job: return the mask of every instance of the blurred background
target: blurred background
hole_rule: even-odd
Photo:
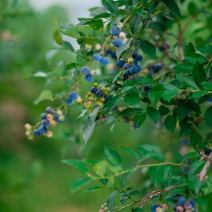
[[[47,72],[49,66],[47,52],[55,46],[52,38],[52,23],[55,18],[58,23],[77,23],[77,18],[89,16],[88,8],[100,5],[100,0],[44,0],[0,0],[0,7],[0,165],[0,212],[87,212],[98,211],[111,191],[104,191],[89,193],[83,192],[83,189],[74,194],[70,192],[71,185],[74,179],[81,176],[80,172],[61,163],[62,159],[73,158],[77,159],[86,158],[98,160],[104,158],[104,146],[109,146],[118,149],[118,145],[135,149],[137,145],[144,143],[155,143],[161,146],[164,153],[171,149],[182,152],[191,147],[185,145],[176,137],[159,126],[155,129],[154,124],[149,120],[140,130],[133,130],[127,125],[123,124],[115,126],[113,132],[109,131],[111,126],[99,123],[92,137],[85,147],[82,138],[82,128],[81,121],[77,119],[81,111],[81,106],[74,106],[69,110],[66,123],[59,126],[54,130],[55,137],[49,138],[41,137],[30,141],[26,139],[24,127],[25,123],[36,124],[47,106],[58,106],[59,102],[44,101],[38,104],[34,104],[34,100],[38,97],[42,89],[47,87],[55,93],[61,92],[64,88],[63,82],[52,83],[48,86],[44,78],[30,78],[29,75],[40,71]],[[145,195],[151,181],[146,173],[142,172],[135,177],[134,184],[142,191],[141,195]],[[54,61],[59,61],[61,56],[71,63],[72,55],[55,55]],[[125,166],[133,166],[136,161],[124,159]],[[85,83],[81,92],[85,94],[91,85]],[[121,156],[126,157],[125,153],[120,150]]]

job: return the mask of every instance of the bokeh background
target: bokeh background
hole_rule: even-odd
[[[36,124],[47,106],[58,106],[58,102],[45,101],[34,105],[34,101],[38,96],[43,88],[51,89],[55,93],[61,92],[64,87],[62,82],[53,83],[48,86],[44,78],[30,78],[31,74],[41,71],[47,72],[49,66],[46,52],[55,47],[52,35],[52,23],[55,18],[58,23],[77,23],[77,18],[89,16],[88,8],[100,5],[100,0],[11,0],[0,0],[0,7],[0,212],[92,212],[97,211],[104,202],[110,191],[87,193],[82,189],[74,194],[70,192],[71,184],[75,178],[81,176],[80,172],[62,163],[61,160],[67,158],[73,158],[77,159],[86,158],[98,160],[104,158],[104,146],[109,146],[118,149],[118,145],[136,149],[137,145],[144,143],[155,143],[162,147],[164,153],[170,150],[185,152],[190,147],[183,144],[178,137],[168,132],[159,126],[155,128],[153,123],[149,120],[140,130],[134,130],[125,124],[117,125],[111,133],[110,125],[98,124],[94,134],[85,147],[82,138],[82,128],[81,121],[76,119],[81,110],[81,106],[75,106],[70,108],[66,123],[57,127],[54,132],[55,136],[51,139],[43,137],[30,141],[25,136],[24,123]],[[142,191],[141,195],[145,195],[151,182],[144,169],[131,183],[137,186]],[[55,55],[55,61],[65,58],[70,62],[73,55]],[[125,166],[133,166],[135,162],[130,159],[124,159]],[[91,86],[86,82],[82,88],[82,93],[86,93]],[[121,155],[125,158],[126,154],[120,150]],[[73,41],[76,49],[78,45]]]

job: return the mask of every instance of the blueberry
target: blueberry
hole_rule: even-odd
[[[64,123],[66,119],[67,118],[63,115],[60,115],[58,118],[58,122],[60,123]]]
[[[127,80],[128,78],[129,77],[125,74],[123,77],[123,81]]]
[[[100,64],[103,66],[108,65],[110,61],[109,60],[107,57],[104,57],[100,59]]]
[[[41,134],[46,134],[48,130],[45,126],[40,126],[39,129],[38,129]]]
[[[94,60],[99,62],[101,58],[102,58],[100,54],[96,53],[93,55],[93,58]]]
[[[93,76],[89,74],[90,75],[85,76],[85,80],[88,82],[92,82],[93,78]]]
[[[107,96],[103,97],[105,98],[104,104],[105,103],[109,100],[109,97]]]
[[[121,68],[124,66],[124,61],[120,60],[117,60],[116,65]]]
[[[186,202],[184,205],[184,208],[189,210],[190,209],[194,208],[193,207],[191,203],[190,202]]]
[[[113,59],[117,59],[116,52],[111,52],[110,54]]]
[[[111,34],[114,35],[118,35],[120,31],[120,29],[116,26],[112,26],[110,30]]]
[[[115,38],[113,43],[115,47],[117,47],[118,48],[123,46],[123,40],[120,38]]]
[[[46,113],[42,113],[41,116],[42,121],[43,119],[47,119],[47,114]]]
[[[135,58],[139,55],[138,54],[137,52],[133,52],[132,54],[132,58],[135,59],[137,59]]]
[[[46,120],[42,120],[41,124],[46,127],[48,127],[50,125],[49,120],[45,119]]]
[[[209,100],[210,103],[212,103],[212,96]]]
[[[191,198],[189,201],[192,205],[194,207],[198,206],[197,205],[194,198]]]
[[[104,51],[106,55],[111,54],[111,50],[109,49],[104,49]]]
[[[144,86],[144,93],[150,92],[148,91],[152,88],[149,86]]]
[[[73,100],[76,100],[78,98],[78,94],[76,92],[72,92],[69,97]]]
[[[100,90],[98,90],[95,95],[97,98],[100,98],[104,96],[104,93]]]
[[[138,61],[136,60],[134,60],[133,63],[134,64],[137,66],[138,65]]]
[[[212,150],[210,148],[206,147],[205,146],[204,153],[205,151],[205,155],[210,155],[210,154]]]
[[[136,129],[138,128],[136,123],[133,123],[133,128]]]
[[[72,103],[72,99],[69,97],[66,103],[66,105],[71,105]]]
[[[54,113],[54,111],[51,107],[47,107],[46,110],[48,114],[50,114]]]
[[[178,205],[183,206],[184,206],[185,202],[186,204],[186,199],[184,197],[180,197],[178,201]]]
[[[155,209],[159,207],[159,206],[155,204],[154,203],[151,207],[151,210],[154,212],[157,210]]]
[[[125,70],[130,69],[131,65],[127,63],[125,64],[124,65],[124,69],[127,69]]]
[[[35,138],[36,137],[39,137],[40,136],[40,132],[37,128],[34,133]]]
[[[136,61],[140,61],[144,58],[143,57],[142,55],[138,55],[135,59]]]
[[[143,68],[139,65],[137,65],[137,70],[138,68],[137,73],[139,73],[142,69]]]
[[[88,75],[90,74],[90,69],[87,67],[82,67],[81,72],[82,74],[87,76]]]
[[[111,109],[114,111],[116,111],[118,108],[118,106],[116,105]]]
[[[59,116],[58,115],[54,115],[54,118],[56,122],[59,122]]]
[[[97,92],[97,88],[96,87],[92,87],[91,89],[91,93],[95,94]]]
[[[158,64],[154,64],[152,67],[153,71],[153,73],[157,73],[161,68],[162,70],[162,65]]]
[[[175,194],[174,195],[174,199],[175,199],[179,200],[181,197],[181,195],[177,193]]]
[[[131,76],[132,74],[136,74],[138,70],[139,69],[135,66],[133,66],[130,68],[130,72]]]

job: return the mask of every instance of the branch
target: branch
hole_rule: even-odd
[[[201,172],[195,176],[199,177],[200,181],[204,181],[207,173],[208,172],[212,162],[212,151],[206,161],[206,163],[203,168]]]

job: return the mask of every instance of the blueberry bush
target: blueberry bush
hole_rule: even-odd
[[[111,125],[111,131],[117,124],[126,123],[136,131],[150,118],[157,128],[161,128],[167,136],[171,133],[180,138],[184,144],[191,145],[193,150],[182,154],[176,151],[164,152],[158,147],[156,141],[152,144],[147,143],[138,145],[136,150],[126,147],[121,147],[121,138],[115,141],[120,150],[105,147],[104,152],[105,159],[101,161],[89,159],[68,159],[61,161],[79,170],[84,176],[75,179],[72,185],[73,192],[91,183],[96,183],[96,186],[87,188],[86,191],[110,190],[111,194],[104,201],[98,212],[129,211],[139,212],[147,210],[158,212],[169,210],[180,212],[198,212],[198,204],[204,207],[212,190],[212,176],[208,173],[212,160],[212,131],[212,65],[212,33],[210,25],[212,18],[212,1],[208,0],[195,1],[183,0],[102,0],[102,7],[96,7],[89,9],[91,18],[79,18],[79,24],[60,24],[54,23],[53,32],[56,47],[48,53],[49,72],[37,72],[33,76],[47,79],[47,85],[53,82],[63,82],[68,86],[62,91],[54,95],[50,90],[44,89],[34,102],[38,103],[44,100],[57,101],[58,107],[47,107],[36,125],[25,124],[26,134],[30,140],[40,136],[52,137],[54,127],[65,122],[67,111],[74,107],[82,107],[82,113],[78,115],[83,125],[83,139],[86,145],[95,130],[95,126],[100,122]],[[140,198],[136,198],[141,192],[134,187],[132,179],[134,174],[142,174],[141,170],[148,171],[148,175],[151,180],[150,187],[152,191]],[[62,59],[55,65],[54,60],[54,54],[64,50],[73,54],[73,62],[69,63]],[[124,158],[133,157],[135,162],[133,167],[125,167],[123,158],[119,155],[121,150],[129,154]],[[86,83],[90,85],[86,95],[81,95],[82,86]],[[70,41],[76,40],[80,48],[75,49]],[[150,201],[152,206],[147,205]]]

